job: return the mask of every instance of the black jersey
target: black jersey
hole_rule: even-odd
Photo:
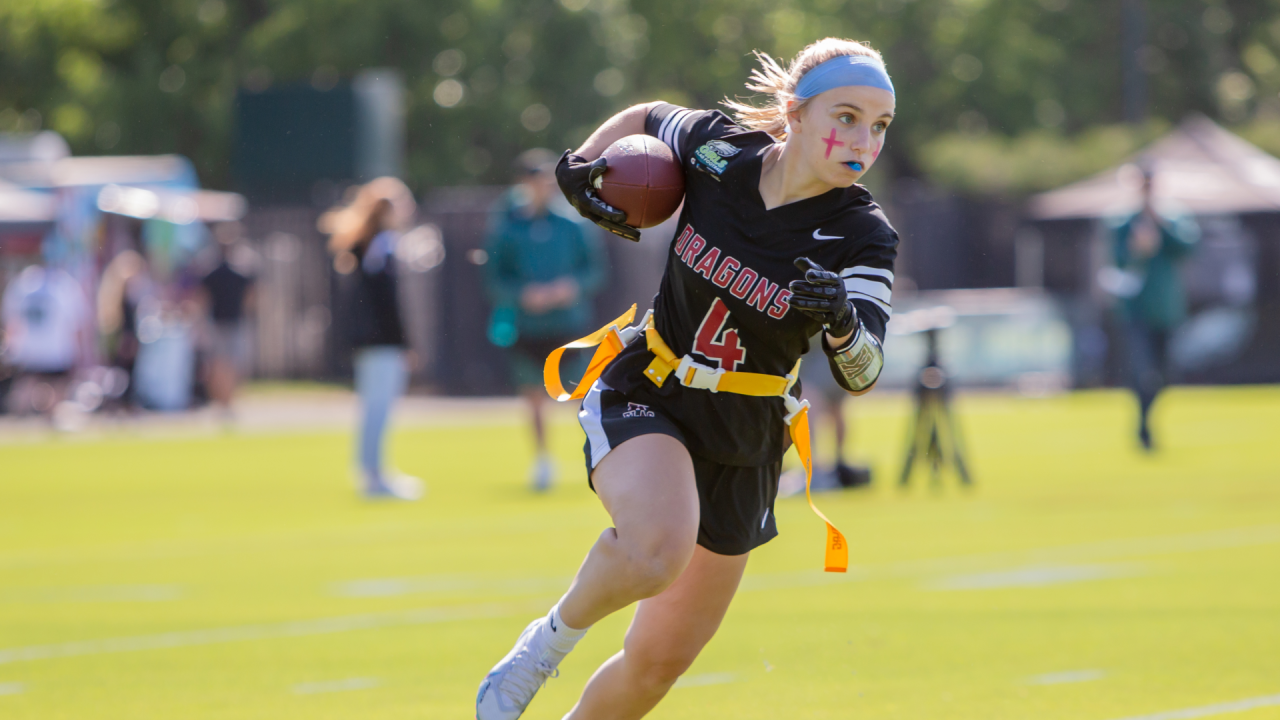
[[[793,261],[802,255],[844,277],[849,294],[866,329],[882,340],[889,315],[897,235],[866,189],[855,184],[766,211],[759,192],[762,158],[775,141],[768,133],[744,130],[719,111],[695,111],[664,103],[649,111],[645,131],[669,145],[684,168],[687,193],[654,308],[655,328],[678,357],[690,353],[697,362],[724,369],[785,376],[808,349],[808,339],[822,328],[819,322],[789,306],[789,282],[803,278]],[[652,357],[643,341],[631,344],[607,369],[602,380],[637,402],[655,405],[682,426],[691,453],[726,465],[757,466],[779,461],[786,445],[783,399],[752,397],[683,387],[673,376],[660,389],[643,376]]]

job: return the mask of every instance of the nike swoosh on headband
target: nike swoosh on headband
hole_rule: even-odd
[[[842,239],[843,236],[828,236],[820,234],[820,228],[815,230],[812,237],[816,240]]]

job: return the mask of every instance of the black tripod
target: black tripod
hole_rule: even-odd
[[[938,360],[937,327],[926,330],[927,354],[925,365],[919,373],[916,389],[916,412],[911,424],[908,437],[909,444],[899,485],[905,488],[909,483],[913,465],[918,456],[931,463],[933,485],[939,486],[942,466],[950,460],[953,464],[962,484],[969,487],[972,483],[963,456],[962,442],[950,406],[951,393],[946,374]]]

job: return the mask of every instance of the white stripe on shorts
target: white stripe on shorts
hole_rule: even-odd
[[[586,434],[591,453],[591,466],[592,470],[612,449],[602,424],[601,395],[602,391],[611,389],[601,380],[597,380],[592,386],[584,398],[578,415],[581,426]]]

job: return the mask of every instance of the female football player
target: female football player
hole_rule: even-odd
[[[622,214],[595,196],[592,183],[606,170],[602,152],[617,139],[642,132],[656,137],[671,148],[687,176],[685,202],[645,340],[631,342],[587,391],[580,413],[590,483],[614,521],[590,550],[569,590],[546,617],[535,620],[482,682],[477,699],[478,720],[516,719],[589,627],[615,611],[640,602],[621,651],[596,671],[566,720],[627,720],[644,716],[661,700],[718,629],[739,584],[751,550],[777,536],[773,507],[790,419],[795,365],[819,329],[833,376],[851,394],[869,391],[882,365],[881,343],[889,313],[897,235],[859,180],[880,154],[895,108],[894,91],[879,53],[857,42],[828,38],[804,48],[785,70],[765,54],[746,87],[772,97],[763,108],[726,101],[737,122],[718,111],[697,111],[657,102],[632,107],[607,120],[575,153],[565,153],[556,169],[560,187],[580,213],[621,236],[639,239]]]

